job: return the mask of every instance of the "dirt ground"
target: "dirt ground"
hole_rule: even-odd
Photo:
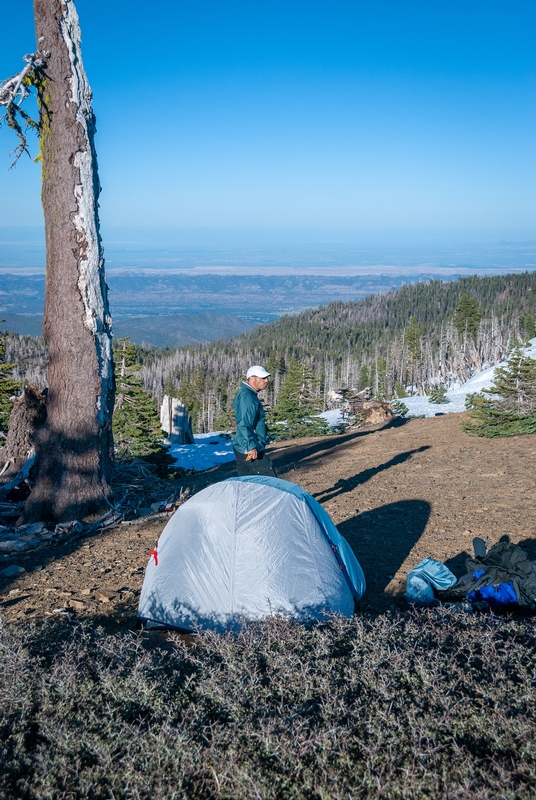
[[[394,607],[404,608],[405,574],[427,555],[444,562],[458,575],[463,575],[465,558],[472,553],[472,538],[480,535],[490,546],[505,535],[525,548],[531,558],[536,558],[536,511],[534,507],[534,466],[536,435],[489,440],[470,437],[461,431],[459,413],[428,419],[416,419],[381,428],[365,428],[338,436],[283,442],[271,452],[279,476],[302,486],[320,501],[351,545],[363,568],[368,588],[361,607],[377,614]],[[15,623],[62,613],[76,619],[91,618],[108,627],[135,627],[137,604],[149,553],[167,520],[122,525],[106,533],[66,545],[40,550],[29,556],[0,557],[0,570],[14,564],[26,570],[16,577],[0,577],[0,606],[4,620]],[[233,463],[199,474],[182,482],[196,491],[234,474]]]

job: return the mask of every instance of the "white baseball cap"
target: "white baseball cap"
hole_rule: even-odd
[[[254,376],[261,378],[265,378],[271,375],[265,368],[259,365],[255,365],[250,367],[247,371],[246,375],[247,379]]]

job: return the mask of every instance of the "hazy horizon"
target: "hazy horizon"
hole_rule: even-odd
[[[406,268],[426,267],[430,271],[449,269],[505,271],[536,268],[536,230],[389,229],[305,228],[206,228],[101,226],[107,269],[168,271],[173,269],[218,268],[250,268],[254,272],[261,267],[306,269],[370,268],[373,274],[381,267]],[[45,259],[44,229],[37,226],[2,226],[0,230],[0,270],[44,269]]]
[[[110,304],[115,320],[132,316],[209,312],[236,316],[258,323],[333,301],[357,301],[368,295],[398,288],[406,283],[433,279],[451,280],[468,275],[494,275],[536,269],[536,236],[529,239],[530,231],[524,232],[526,239],[497,238],[497,232],[442,231],[442,237],[435,231],[303,229],[114,228],[103,226],[107,281],[110,288]],[[39,228],[0,228],[0,299],[4,313],[39,315],[43,311],[45,252],[43,230]]]

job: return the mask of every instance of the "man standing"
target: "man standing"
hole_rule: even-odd
[[[233,443],[233,447],[236,459],[238,476],[255,475],[264,475],[276,477],[270,458],[266,455],[265,450],[268,439],[264,409],[258,397],[258,392],[266,388],[270,375],[263,366],[256,365],[249,368],[246,375],[246,380],[242,383],[235,396],[233,404],[237,428]]]

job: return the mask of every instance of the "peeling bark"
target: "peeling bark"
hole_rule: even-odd
[[[47,264],[43,330],[50,358],[48,372],[47,423],[36,435],[38,479],[26,505],[23,521],[46,520],[62,521],[81,518],[104,510],[111,499],[110,479],[113,466],[113,445],[111,423],[114,389],[111,330],[98,217],[98,196],[100,191],[94,142],[95,120],[91,106],[91,92],[82,62],[78,16],[72,0],[34,0],[37,47],[46,57],[42,78],[37,87],[40,106],[40,139],[42,166],[42,198],[45,221]]]

